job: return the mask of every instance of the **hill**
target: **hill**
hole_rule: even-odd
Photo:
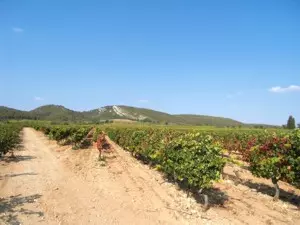
[[[224,127],[225,126],[237,126],[242,125],[244,124],[240,122],[232,119],[227,118],[210,116],[200,115],[182,114],[178,115],[174,115],[174,117],[178,117],[177,118],[182,120],[184,124],[199,125],[212,125]]]
[[[223,126],[232,126],[247,125],[238,121],[228,118],[198,115],[182,114],[178,115],[174,115],[149,109],[120,105],[107,106],[96,109],[81,112],[72,110],[59,105],[45,105],[30,111],[23,111],[10,108],[4,106],[0,107],[0,120],[15,119],[29,119],[44,120],[62,122],[66,121],[71,122],[98,122],[117,119],[120,120],[128,120],[146,122],[170,124],[189,125],[208,125],[225,127]]]
[[[173,116],[169,114],[152,110],[134,107],[126,106],[119,106],[113,105],[115,106],[107,106],[97,109],[85,112],[83,112],[85,118],[94,120],[101,120],[122,119],[127,119],[136,121],[153,122],[161,122],[166,121],[171,122],[173,118],[172,119]]]
[[[4,120],[17,119],[15,120],[24,119],[34,119],[30,113],[26,111],[23,111],[7,107],[4,106],[0,106],[0,120]]]
[[[90,118],[94,120],[98,120],[103,119],[101,120],[114,119],[128,119],[132,120],[149,122],[160,123],[178,124],[187,125],[202,125],[225,126],[235,126],[242,125],[241,122],[226,118],[209,116],[195,115],[184,114],[180,115],[174,115],[145,108],[141,108],[126,106],[120,105],[122,106],[108,106],[95,110],[84,112],[86,118]]]
[[[63,106],[57,105],[46,105],[37,108],[29,112],[33,117],[39,120],[59,121],[83,121],[84,119],[84,115],[80,112],[75,111],[68,109]]]

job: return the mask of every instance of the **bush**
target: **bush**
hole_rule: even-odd
[[[20,139],[19,134],[21,130],[22,127],[20,125],[14,124],[0,124],[0,157],[5,154],[9,151],[12,150],[17,147],[21,140]]]
[[[166,149],[163,154],[162,169],[167,175],[176,181],[180,182],[185,188],[198,190],[205,188],[210,188],[213,181],[220,179],[220,176],[224,166],[225,166],[225,162],[221,155],[221,147],[213,143],[213,140],[211,136],[203,136],[198,133],[188,133],[167,143]]]
[[[300,131],[296,129],[296,131],[284,137],[275,135],[267,140],[266,139],[265,143],[259,144],[252,148],[250,152],[250,169],[253,175],[264,178],[271,179],[275,187],[276,191],[274,198],[275,200],[279,198],[280,190],[279,191],[278,180],[288,182],[295,185],[299,185],[300,181],[300,173],[299,175],[300,167]]]

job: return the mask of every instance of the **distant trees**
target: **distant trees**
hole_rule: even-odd
[[[287,129],[295,129],[296,127],[295,118],[293,116],[289,116],[287,123]]]
[[[150,123],[154,122],[149,118],[143,118],[145,119],[141,120],[141,122]]]
[[[299,124],[298,122],[297,127],[300,128],[300,123]]]
[[[17,110],[14,109],[1,106],[0,107],[0,121],[10,120],[14,120],[31,119],[35,119],[30,113],[25,111]]]

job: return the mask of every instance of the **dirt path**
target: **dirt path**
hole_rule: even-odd
[[[185,193],[163,179],[161,174],[135,160],[130,154],[111,142],[114,152],[106,156],[105,166],[97,160],[98,152],[93,148],[82,150],[72,150],[70,146],[58,146],[55,141],[50,141],[41,133],[26,127],[23,131],[23,149],[17,153],[17,157],[13,160],[7,157],[0,161],[0,224],[31,224],[60,224],[64,225],[91,224],[191,224],[269,224],[300,224],[299,197],[299,191],[286,184],[281,184],[283,199],[277,202],[272,201],[272,188],[269,181],[253,177],[247,170],[243,170],[241,175],[244,182],[235,185],[233,167],[226,166],[224,181],[216,184],[214,192],[210,194],[210,200],[213,206],[208,212],[202,212],[202,207],[193,197],[187,197]],[[291,191],[298,194],[294,196]]]

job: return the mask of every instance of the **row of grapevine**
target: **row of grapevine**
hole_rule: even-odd
[[[37,123],[31,123],[30,126],[31,126],[37,130],[41,131],[46,135],[50,138],[48,139],[56,140],[59,144],[63,145],[72,144],[74,149],[85,147],[86,147],[91,144],[88,140],[84,140],[89,132],[92,128],[91,126],[75,125],[53,125]]]
[[[255,130],[237,133],[236,131],[218,132],[219,131],[205,132],[164,129],[141,128],[143,129],[129,128],[120,128],[106,127],[105,130],[110,138],[125,149],[129,151],[136,157],[147,163],[154,165],[166,174],[167,176],[189,188],[194,189],[201,189],[210,187],[212,181],[219,179],[226,160],[222,156],[222,151],[237,152],[241,154],[243,159],[249,163],[249,168],[254,176],[271,179],[276,189],[275,199],[279,198],[279,192],[278,181],[280,180],[289,183],[298,187],[300,186],[300,130],[296,130],[292,132],[272,131],[259,131]]]
[[[296,186],[296,187],[300,187],[300,131],[299,129],[283,136],[274,134],[272,137],[268,137],[264,142],[256,145],[249,150],[249,156],[250,170],[254,176],[262,177],[267,179],[271,179],[276,189],[276,193],[274,199],[279,199],[279,191],[278,182],[279,180],[284,181]]]
[[[21,140],[20,139],[20,132],[22,127],[18,124],[0,124],[0,157],[5,154],[9,151],[12,150],[17,147]]]
[[[222,150],[221,146],[213,142],[212,137],[208,135],[199,133],[177,131],[157,129],[152,129],[118,128],[108,127],[104,130],[111,139],[126,150],[131,152],[135,157],[154,166],[164,173],[168,178],[177,182],[182,186],[191,190],[199,190],[211,187],[213,181],[220,179],[221,172],[225,164],[225,160],[222,156]]]
[[[212,137],[206,134],[194,133],[183,131],[156,129],[117,128],[111,127],[98,127],[94,135],[95,140],[100,132],[105,131],[110,138],[122,147],[130,152],[137,158],[156,167],[166,174],[166,176],[184,186],[190,190],[198,190],[211,187],[212,182],[219,179],[225,163],[221,153],[222,149],[220,145],[214,143]],[[43,125],[37,124],[32,127],[43,132],[51,139],[55,140],[64,144],[72,143],[76,145],[82,141],[93,127],[87,126],[57,125]]]

